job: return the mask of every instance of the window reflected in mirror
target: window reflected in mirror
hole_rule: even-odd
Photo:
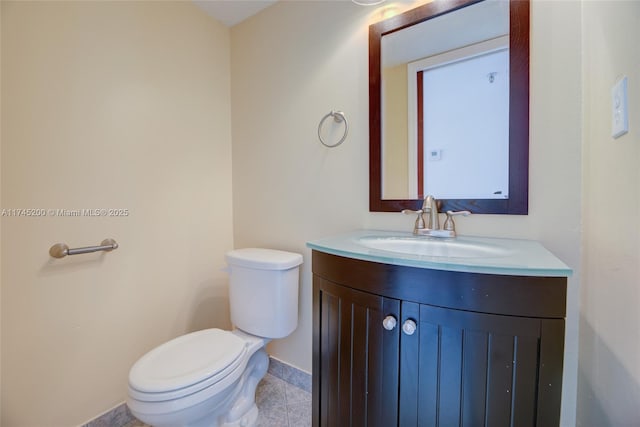
[[[370,211],[395,211],[420,208],[422,197],[431,194],[442,202],[442,209],[469,210],[475,213],[527,214],[528,197],[529,1],[477,0],[434,0],[430,3],[370,26],[369,42],[370,56]]]
[[[382,193],[385,199],[423,198],[427,194],[438,194],[441,199],[508,199],[509,107],[509,67],[508,36],[503,36],[410,62],[382,64],[382,113],[383,117],[382,160],[383,170]]]

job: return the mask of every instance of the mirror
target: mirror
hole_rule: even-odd
[[[369,27],[370,150],[370,211],[396,212],[405,209],[420,209],[424,195],[431,194],[440,201],[440,210],[469,210],[474,213],[497,214],[528,214],[529,2],[497,0],[436,0]]]

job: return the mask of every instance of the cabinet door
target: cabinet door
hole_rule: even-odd
[[[388,331],[382,326],[386,315],[398,317],[399,309],[398,301],[344,287],[314,276],[313,425],[334,427],[345,426],[373,426],[388,427],[397,425],[398,356],[399,344],[398,326]]]
[[[514,426],[523,427],[546,427],[557,426],[559,421],[559,398],[548,398],[549,391],[559,396],[561,380],[564,320],[560,319],[548,320],[477,313],[402,302],[402,320],[414,319],[419,327],[413,335],[401,334],[400,425],[427,427],[435,426],[490,427]],[[547,342],[543,338],[543,331],[547,331]]]

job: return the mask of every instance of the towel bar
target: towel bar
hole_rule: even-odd
[[[103,240],[99,246],[92,246],[77,248],[69,248],[67,244],[61,243],[54,244],[49,250],[50,256],[56,258],[62,258],[68,255],[73,255],[89,253],[100,251],[111,251],[118,248],[117,242],[113,239],[108,238],[108,239]]]

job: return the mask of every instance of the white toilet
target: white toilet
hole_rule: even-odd
[[[159,346],[140,358],[131,369],[129,375],[129,390],[127,404],[135,417],[148,424],[158,427],[247,427],[255,425],[258,414],[255,398],[255,388],[267,371],[269,358],[263,347],[271,340],[288,336],[297,328],[299,268],[303,258],[300,254],[268,249],[248,248],[228,252],[226,258],[230,272],[229,296],[232,321],[236,328],[232,331],[208,329],[181,336]]]

